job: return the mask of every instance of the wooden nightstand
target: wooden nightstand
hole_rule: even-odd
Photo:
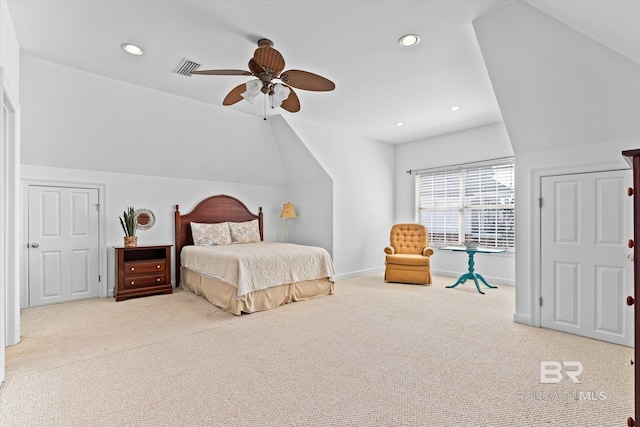
[[[172,293],[171,276],[171,245],[162,245],[158,246],[115,247],[116,283],[114,294],[116,301],[121,301],[129,298],[163,293],[168,294]]]

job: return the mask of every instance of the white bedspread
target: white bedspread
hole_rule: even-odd
[[[180,255],[182,266],[199,273],[217,278],[230,284],[238,289],[237,293],[239,300],[251,292],[268,288],[274,286],[328,277],[332,279],[334,275],[334,267],[329,253],[324,248],[299,245],[288,243],[261,242],[255,243],[209,246],[184,246]]]

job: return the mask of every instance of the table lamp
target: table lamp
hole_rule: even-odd
[[[288,222],[290,219],[294,219],[298,217],[297,216],[292,203],[284,203],[283,206],[282,212],[280,216],[281,218],[285,218],[285,243],[288,243]]]

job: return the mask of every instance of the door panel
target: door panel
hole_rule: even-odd
[[[40,203],[36,207],[40,219],[42,224],[39,237],[61,237],[60,210],[60,196],[59,192],[42,190],[40,193]]]
[[[579,299],[579,270],[576,264],[560,263],[555,263],[554,298],[555,306],[554,321],[569,327],[579,326],[579,307],[576,303]]]
[[[72,217],[71,224],[72,225],[71,236],[78,237],[87,237],[90,233],[89,228],[90,222],[89,213],[90,201],[87,193],[76,193],[71,193],[71,213]]]
[[[628,205],[628,197],[624,192],[624,180],[618,179],[608,179],[598,178],[595,180],[596,186],[596,199],[595,203],[596,211],[596,239],[595,243],[598,245],[625,245],[628,234],[628,230],[625,229],[625,217],[623,207]]]
[[[81,250],[75,250],[71,252],[72,260],[72,267],[71,271],[72,275],[71,282],[71,295],[76,295],[90,292],[89,285],[91,282],[89,275],[91,271],[90,262],[91,253],[87,250],[83,249]]]
[[[99,264],[98,221],[98,189],[35,186],[29,186],[29,306],[43,305],[99,296],[98,268]]]
[[[579,228],[580,224],[579,207],[579,183],[576,181],[556,182],[554,195],[555,203],[555,222],[553,223],[554,237],[555,243],[574,244],[579,244]]]
[[[540,181],[543,202],[541,212],[541,326],[625,345],[632,346],[633,332],[633,312],[625,305],[625,297],[632,292],[633,265],[626,257],[631,253],[626,244],[626,238],[632,234],[631,200],[627,197],[625,189],[630,186],[631,172],[625,170],[545,177]]]
[[[595,326],[596,330],[604,334],[613,334],[619,336],[624,335],[624,322],[623,311],[617,309],[619,302],[625,298],[624,292],[624,270],[620,268],[615,268],[596,266],[596,280],[595,287],[597,304],[595,308]]]
[[[62,263],[61,258],[61,253],[58,251],[49,251],[45,252],[41,251],[39,257],[41,261],[41,270],[38,283],[40,284],[40,297],[43,298],[62,297],[62,292],[61,267]]]

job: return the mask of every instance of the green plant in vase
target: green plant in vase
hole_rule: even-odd
[[[123,217],[119,217],[120,222],[124,232],[125,233],[124,242],[125,247],[130,247],[137,246],[137,236],[135,236],[136,231],[137,227],[137,220],[134,207],[128,207],[123,213]]]

